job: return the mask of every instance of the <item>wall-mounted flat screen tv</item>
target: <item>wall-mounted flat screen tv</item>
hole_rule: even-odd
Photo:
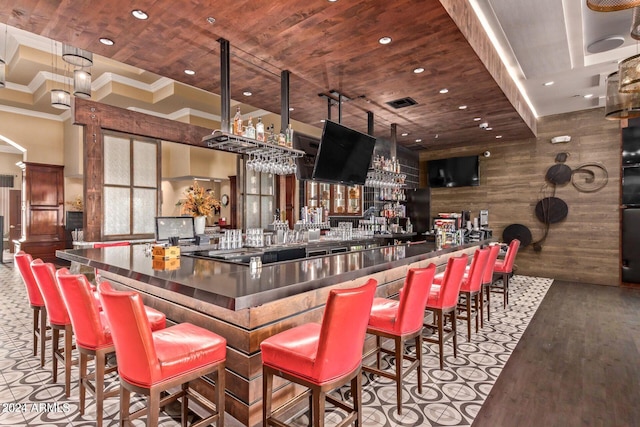
[[[633,164],[640,164],[640,127],[627,127],[622,129],[622,163],[626,165]]]
[[[304,151],[306,153],[304,156],[296,158],[296,178],[300,180],[311,180],[315,164],[315,160],[320,143],[320,138],[314,137],[298,132],[294,132],[293,143],[293,148]]]
[[[156,222],[155,237],[158,242],[168,241],[170,237],[178,237],[180,241],[185,242],[195,241],[195,237],[194,218],[190,216],[181,216],[177,217],[156,217]]]
[[[640,167],[625,167],[623,170],[622,197],[622,204],[633,207],[640,207]]]
[[[325,121],[312,177],[316,181],[339,183],[347,185],[364,185],[375,145],[376,139],[372,136],[360,132],[329,120]]]
[[[466,156],[464,157],[457,157],[444,159],[432,160],[427,162],[429,187],[433,188],[440,188],[470,186],[479,186],[479,160],[478,156]]]

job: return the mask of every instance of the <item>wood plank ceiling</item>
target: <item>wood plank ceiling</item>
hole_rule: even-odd
[[[291,118],[319,127],[328,114],[328,99],[320,95],[334,90],[349,98],[342,105],[342,123],[361,131],[367,131],[367,110],[374,113],[376,136],[389,137],[391,123],[397,124],[399,143],[414,150],[483,143],[494,140],[500,134],[505,141],[532,137],[533,133],[514,108],[438,0],[343,0],[332,2],[325,0],[239,0],[235,1],[113,0],[108,2],[24,0],[0,6],[0,22],[88,50],[98,54],[215,93],[220,93],[220,37],[229,40],[231,47],[231,98],[274,113],[280,113],[280,74],[283,69],[291,72],[290,94]],[[404,97],[412,97],[418,104],[396,110],[386,103]],[[132,9],[143,9],[150,17],[144,22],[131,16]],[[492,132],[479,129],[475,116],[491,124]],[[102,36],[116,41],[109,48],[98,41]],[[338,108],[335,104],[330,108],[333,121],[338,121]],[[384,36],[392,37],[392,43],[384,46],[377,41]],[[196,70],[195,76],[185,75],[184,69]],[[426,70],[418,75],[412,70],[420,66]],[[251,99],[243,96],[243,91],[252,91]],[[443,87],[449,89],[447,94],[438,93]],[[208,16],[216,19],[213,25],[207,21]]]

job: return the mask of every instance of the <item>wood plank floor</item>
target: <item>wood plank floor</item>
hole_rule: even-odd
[[[555,281],[552,285],[498,379],[472,425],[473,427],[528,426],[640,426],[640,290]]]

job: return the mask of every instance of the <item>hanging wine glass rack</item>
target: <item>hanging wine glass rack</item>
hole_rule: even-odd
[[[202,140],[208,148],[218,149],[218,150],[243,154],[253,154],[285,159],[302,157],[306,154],[304,151],[253,139],[216,130],[210,135],[205,136]]]

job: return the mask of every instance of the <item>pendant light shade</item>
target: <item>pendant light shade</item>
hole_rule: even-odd
[[[605,118],[609,120],[619,120],[640,117],[640,93],[623,93],[619,92],[619,76],[618,72],[614,72],[607,77],[606,86],[606,95]]]
[[[5,62],[1,57],[0,60],[0,88],[4,88],[6,85],[5,74],[5,70],[6,66]]]
[[[633,11],[633,16],[632,23],[630,31],[630,35],[633,39],[638,40],[640,40],[640,7],[636,7]]]
[[[51,104],[54,108],[61,109],[69,109],[71,106],[70,98],[70,94],[68,91],[60,89],[52,89],[51,92]]]
[[[63,44],[62,51],[62,57],[65,62],[81,67],[88,67],[93,65],[93,61],[92,52],[91,52],[65,44]]]
[[[619,83],[619,91],[625,93],[637,92],[640,91],[640,54],[637,54],[621,61],[618,68],[620,82]]]
[[[617,11],[632,8],[640,5],[640,0],[587,0],[587,6],[592,10],[600,12],[606,12]]]
[[[78,69],[74,71],[74,96],[85,98],[91,98],[91,74],[84,70]]]

